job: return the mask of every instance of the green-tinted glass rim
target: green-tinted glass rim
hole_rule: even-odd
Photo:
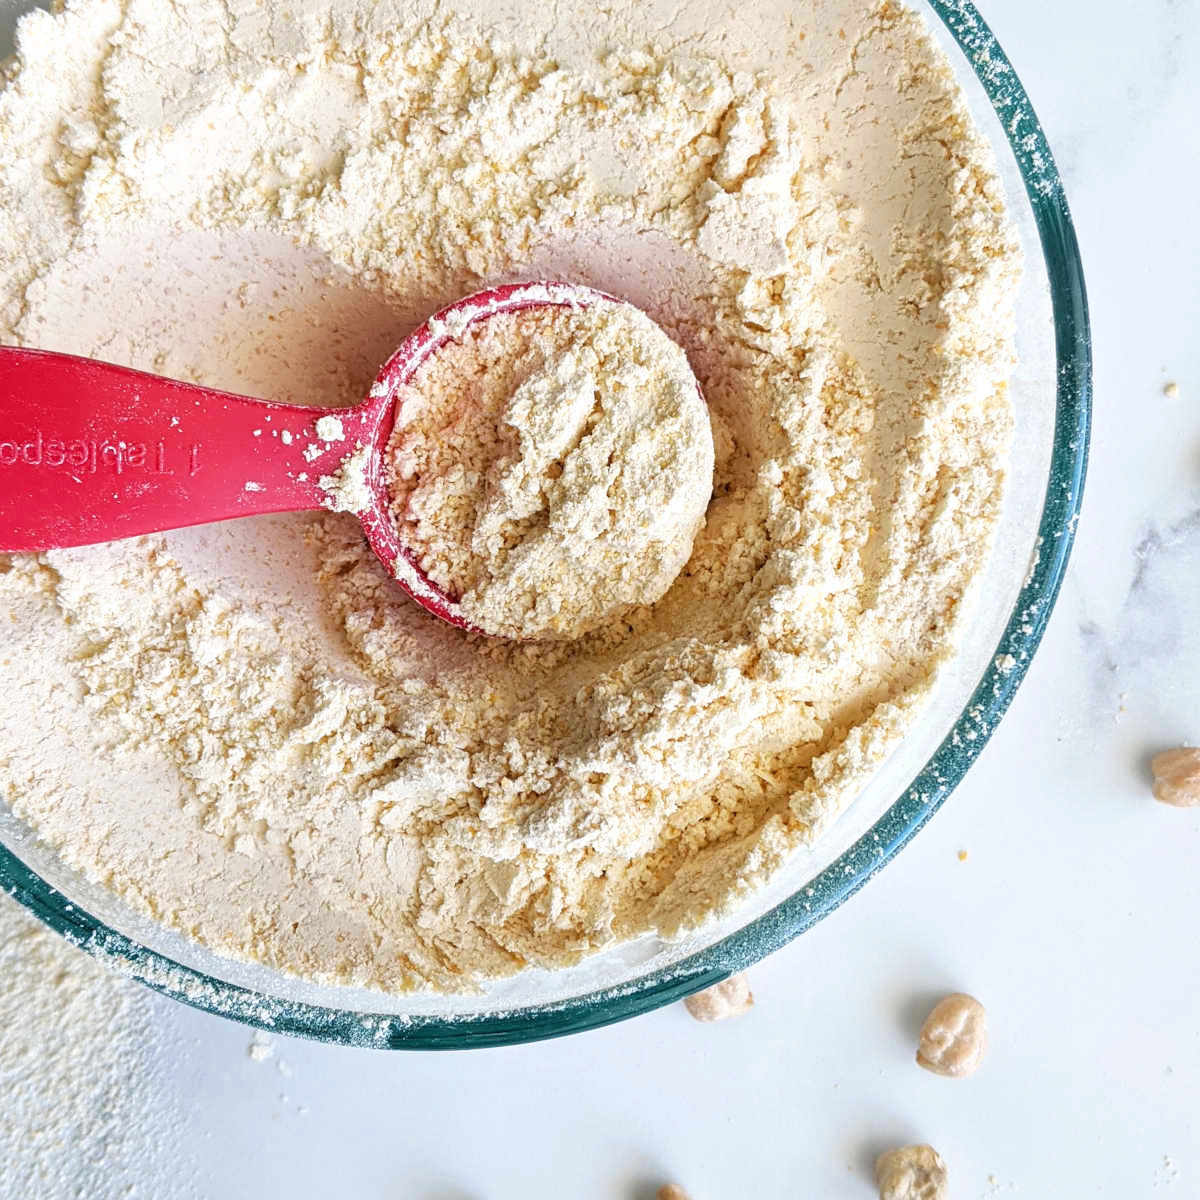
[[[928,0],[963,51],[994,107],[1020,168],[1045,257],[1055,329],[1057,376],[1056,416],[1048,486],[1039,526],[1040,554],[1021,591],[992,661],[948,735],[907,789],[863,836],[798,892],[740,930],[676,964],[616,988],[596,991],[566,1001],[488,1015],[446,1018],[363,1013],[280,999],[210,977],[131,941],[81,910],[0,845],[0,886],[56,931],[176,1000],[259,1027],[334,1043],[400,1049],[457,1049],[503,1045],[571,1034],[636,1016],[708,986],[785,945],[843,903],[901,850],[940,806],[977,757],[1010,702],[1043,635],[1067,565],[1082,497],[1091,419],[1092,362],[1089,318],[1078,244],[1057,170],[1042,128],[1009,61],[973,5],[965,0]]]

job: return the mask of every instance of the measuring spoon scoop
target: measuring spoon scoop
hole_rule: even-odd
[[[469,295],[442,309],[413,331],[383,365],[364,400],[355,407],[322,409],[243,396],[170,379],[92,359],[40,350],[0,346],[0,552],[35,552],[91,544],[245,516],[330,508],[331,494],[319,481],[335,477],[350,455],[362,453],[361,475],[370,499],[356,514],[372,549],[399,584],[423,607],[454,625],[472,630],[456,600],[426,577],[410,548],[402,543],[391,515],[384,459],[403,390],[427,360],[474,325],[504,312],[622,302],[582,285],[546,282],[503,285]]]

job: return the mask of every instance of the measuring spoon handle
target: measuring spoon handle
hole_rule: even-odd
[[[87,358],[39,350],[0,346],[0,552],[37,551],[88,544],[242,516],[320,508],[326,502],[318,480],[333,473],[359,441],[368,445],[377,416],[370,401],[353,409],[324,410],[251,398],[181,382]]]

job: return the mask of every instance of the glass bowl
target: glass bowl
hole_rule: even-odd
[[[863,886],[905,846],[963,778],[1008,706],[1040,640],[1065,571],[1080,505],[1090,421],[1091,357],[1088,315],[1079,252],[1061,183],[1042,129],[1011,65],[973,5],[963,0],[910,0],[945,48],[979,126],[991,143],[1025,250],[1026,272],[1018,308],[1019,365],[1011,385],[1016,431],[1006,502],[995,546],[963,628],[958,653],[943,671],[929,705],[903,743],[817,845],[796,854],[768,885],[727,917],[681,939],[639,938],[560,971],[527,970],[476,995],[383,994],[307,983],[264,967],[223,958],[134,912],[115,896],[69,869],[0,804],[0,885],[48,925],[115,968],[178,1000],[258,1027],[344,1044],[390,1048],[464,1048],[506,1044],[568,1034],[625,1019],[673,1001],[742,969],[800,935]],[[6,49],[11,7],[0,25],[0,56]]]

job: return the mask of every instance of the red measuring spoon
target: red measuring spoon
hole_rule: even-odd
[[[414,331],[382,366],[363,403],[351,408],[321,409],[240,396],[89,359],[39,350],[0,346],[0,552],[27,552],[90,544],[238,517],[330,507],[330,497],[317,481],[333,474],[360,445],[368,452],[364,474],[371,502],[357,514],[369,544],[393,576],[422,606],[458,627],[472,628],[454,599],[429,580],[399,537],[389,511],[383,456],[394,427],[398,389],[409,383],[422,363],[472,325],[500,313],[540,307],[584,307],[599,302],[622,303],[594,289],[562,283],[508,284],[470,295],[440,310]]]

